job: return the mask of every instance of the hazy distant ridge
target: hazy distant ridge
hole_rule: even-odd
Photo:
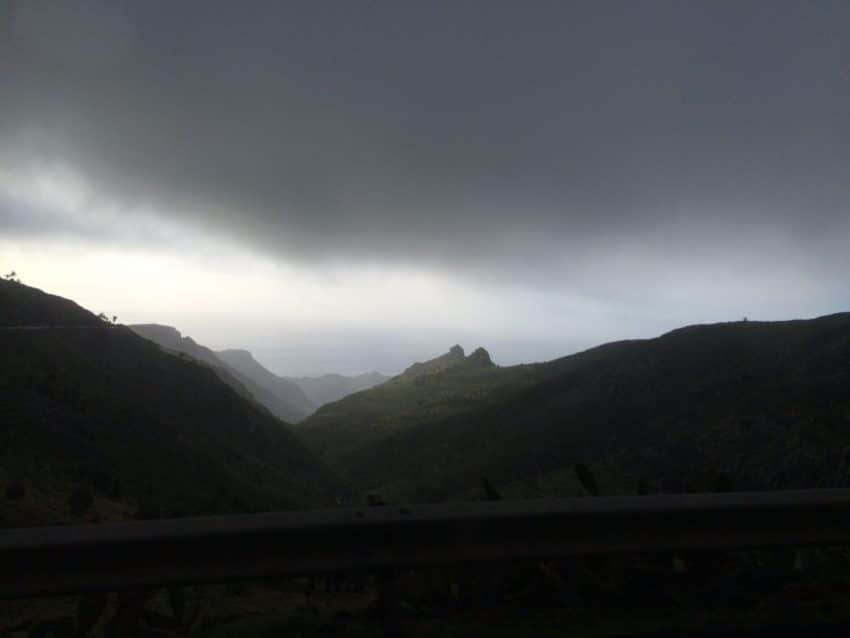
[[[268,370],[253,357],[251,353],[245,350],[232,349],[216,352],[218,357],[232,367],[259,384],[276,392],[296,386],[299,391],[300,400],[296,404],[305,412],[304,416],[311,414],[322,405],[335,401],[354,393],[374,387],[390,379],[378,372],[374,372],[353,376],[346,376],[338,374],[328,374],[317,377],[281,377]]]
[[[166,349],[187,355],[212,367],[220,378],[242,394],[257,401],[279,418],[290,423],[297,422],[312,412],[315,408],[298,386],[285,380],[277,378],[275,383],[264,383],[240,366],[233,365],[224,357],[208,348],[197,343],[189,337],[185,337],[174,327],[155,324],[140,324],[128,326],[137,334],[156,343]]]
[[[298,385],[316,406],[321,406],[341,399],[351,394],[370,389],[389,380],[391,378],[376,372],[371,372],[353,376],[346,376],[338,374],[328,374],[317,377],[290,377],[289,379]]]
[[[246,350],[235,349],[216,352],[216,356],[227,365],[266,390],[283,399],[297,411],[299,416],[290,420],[297,421],[302,419],[313,412],[316,406],[296,383],[286,378],[276,375],[268,370],[254,359],[253,355]]]

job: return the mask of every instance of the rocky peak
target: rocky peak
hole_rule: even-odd
[[[487,366],[494,365],[488,351],[482,347],[478,347],[465,359],[469,362]]]
[[[417,376],[423,374],[428,374],[435,373],[460,364],[465,361],[465,353],[462,347],[456,344],[450,348],[448,352],[428,361],[415,363],[405,370],[403,374],[409,376]]]

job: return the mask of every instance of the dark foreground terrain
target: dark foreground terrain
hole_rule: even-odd
[[[847,550],[836,548],[825,550],[770,551],[700,555],[661,554],[542,563],[411,571],[398,574],[399,611],[393,625],[413,638],[478,636],[679,637],[846,636],[850,626],[850,567]],[[134,626],[143,628],[143,635],[221,638],[263,638],[275,636],[384,636],[387,625],[378,605],[377,582],[373,575],[351,574],[334,578],[296,579],[94,596],[34,600],[0,604],[0,635],[27,630],[30,636],[72,637],[83,625],[91,636],[133,636]]]

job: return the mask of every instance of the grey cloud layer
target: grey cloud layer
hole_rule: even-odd
[[[586,261],[626,245],[642,245],[648,253],[664,251],[671,240],[708,251],[707,242],[745,236],[758,251],[762,237],[786,237],[829,262],[836,232],[846,233],[850,192],[850,42],[847,2],[465,2],[146,2],[94,3],[29,1],[3,4],[0,31],[0,167],[63,165],[81,173],[103,197],[133,209],[147,206],[236,236],[289,259],[403,260],[485,271],[501,268],[532,280],[571,255]]]

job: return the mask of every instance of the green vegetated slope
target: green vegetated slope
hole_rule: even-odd
[[[30,500],[50,502],[54,495],[78,486],[128,503],[145,504],[172,515],[244,511],[323,505],[341,492],[336,479],[279,420],[223,383],[209,366],[168,353],[124,327],[107,325],[71,302],[19,284],[0,281],[0,316],[14,318],[19,327],[0,329],[0,480],[6,488],[23,485]],[[66,520],[68,512],[42,508],[43,522]],[[21,302],[31,309],[24,315],[17,306]],[[3,500],[0,515],[13,506]],[[52,327],[32,328],[50,323]]]
[[[197,343],[189,337],[185,337],[174,327],[156,324],[139,324],[129,326],[135,333],[153,342],[170,351],[186,355],[211,367],[220,379],[232,387],[242,396],[258,402],[279,418],[290,423],[301,420],[315,409],[301,389],[295,384],[273,376],[256,362],[254,363],[271,378],[268,383],[262,375],[258,376],[245,372],[241,366],[233,366],[226,358],[206,347]],[[252,361],[250,353],[239,350]]]
[[[504,391],[517,391],[534,384],[539,378],[537,366],[500,367],[493,364],[488,353],[481,347],[467,357],[460,346],[453,346],[450,351],[432,360],[414,364],[401,374],[374,388],[353,394],[323,407],[299,425],[297,431],[312,449],[331,464],[347,473],[350,468],[346,459],[359,453],[368,455],[375,444],[397,434],[459,414],[465,414],[499,400]]]
[[[417,391],[403,392],[402,380],[387,383],[382,394],[371,390],[321,410],[333,417],[341,444],[328,432],[321,439],[303,429],[307,440],[361,491],[380,491],[393,499],[430,500],[474,494],[484,475],[508,497],[578,493],[573,468],[578,461],[590,465],[606,492],[634,492],[640,478],[654,489],[673,491],[710,488],[716,476],[728,477],[737,489],[824,487],[845,485],[850,474],[850,313],[809,320],[782,322],[742,322],[686,327],[653,339],[613,343],[520,371],[513,368],[497,369],[505,383],[492,384],[486,401],[466,401],[456,388],[464,386],[443,372],[435,374],[434,384],[445,383],[443,397],[459,399],[453,410],[436,401],[434,409],[416,414]],[[366,445],[351,448],[347,431],[386,421],[405,427],[385,428]]]

